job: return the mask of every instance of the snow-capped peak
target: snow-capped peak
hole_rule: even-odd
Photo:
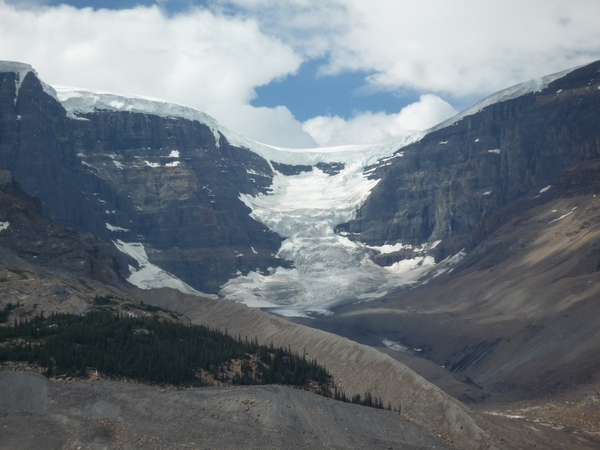
[[[38,75],[34,68],[30,65],[25,63],[9,61],[0,61],[0,73],[16,73],[15,88],[15,96],[14,103],[16,104],[22,83],[29,72],[33,73],[37,77],[46,93],[55,99],[58,100],[56,92],[53,88],[40,80]]]
[[[494,104],[510,100],[532,93],[539,92],[547,88],[549,84],[565,76],[580,67],[573,68],[527,81],[510,87],[495,93],[470,107],[460,112],[456,115],[426,131],[431,132],[444,128],[457,122],[467,116],[475,114],[481,111],[485,108]]]
[[[213,132],[218,147],[220,137],[219,132],[221,128],[215,118],[196,109],[187,106],[148,97],[133,95],[126,96],[107,92],[60,86],[55,87],[59,100],[67,111],[74,115],[79,114],[92,113],[97,110],[124,111],[166,117],[177,117],[199,122],[208,126]]]
[[[379,159],[388,156],[399,148],[407,145],[421,138],[423,134],[419,133],[395,142],[377,145],[353,145],[325,148],[289,149],[272,146],[253,141],[220,125],[217,120],[205,113],[191,107],[143,96],[133,95],[124,95],[92,90],[60,86],[56,86],[56,96],[71,117],[77,118],[77,114],[92,113],[97,110],[124,111],[167,117],[177,117],[199,122],[208,126],[213,132],[218,147],[220,135],[224,136],[230,144],[248,149],[270,161],[294,165],[313,165],[320,162],[330,163],[337,162],[346,164],[360,161],[364,167],[374,163]]]

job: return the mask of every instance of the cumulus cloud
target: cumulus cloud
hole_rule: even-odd
[[[118,93],[143,95],[192,106],[213,115],[226,126],[269,143],[281,144],[281,133],[272,139],[266,129],[272,129],[275,122],[286,131],[286,145],[304,146],[313,142],[287,109],[282,107],[269,110],[249,106],[255,88],[296,72],[303,60],[302,56],[275,37],[262,34],[255,19],[231,17],[200,8],[193,9],[184,14],[167,16],[159,6],[114,10],[77,9],[71,6],[18,8],[0,0],[0,58],[28,63],[34,66],[43,80],[50,84],[88,88]],[[231,105],[229,110],[222,108],[222,104]]]
[[[209,110],[213,116],[219,118],[219,122],[226,127],[256,141],[282,147],[288,147],[293,146],[297,148],[312,148],[317,146],[316,142],[304,128],[300,122],[296,120],[287,107],[283,106],[278,106],[274,108],[260,107],[254,107],[250,105],[232,104],[213,104]]]
[[[234,4],[259,21],[268,33],[278,36],[302,53],[307,54],[315,48],[328,59],[321,72],[332,75],[345,71],[365,71],[371,73],[365,81],[375,89],[390,90],[408,88],[460,98],[466,96],[482,96],[523,81],[565,69],[600,58],[600,27],[596,24],[600,13],[600,2],[587,0],[493,0],[482,2],[470,0],[424,0],[416,2],[409,0],[285,0],[220,0],[221,4]]]
[[[429,128],[455,115],[458,111],[438,96],[430,94],[421,95],[420,100],[405,107],[397,114],[376,113],[370,112],[360,113],[348,120],[335,116],[318,116],[303,123],[303,128],[316,141],[319,146],[328,146],[343,145],[348,143],[367,144],[392,141],[400,138]]]
[[[428,126],[453,112],[447,102],[463,105],[516,83],[600,59],[600,2],[591,0],[494,0],[483,2],[468,0],[396,0],[208,0],[205,7],[178,8],[176,13],[164,13],[169,4],[194,4],[200,0],[157,0],[157,6],[116,10],[43,6],[47,0],[0,0],[0,58],[31,63],[47,83],[150,96],[192,106],[216,117],[223,125],[262,142],[294,147],[354,143],[388,140]],[[317,116],[301,125],[286,107],[256,108],[251,106],[256,88],[295,74],[304,60],[324,61],[319,74],[330,77],[345,72],[365,73],[363,92],[375,91],[402,92],[408,89],[426,95],[397,114],[358,111],[351,118]]]

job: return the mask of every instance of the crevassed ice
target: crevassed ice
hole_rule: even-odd
[[[277,172],[274,178],[271,193],[254,196],[244,194],[239,197],[252,211],[251,216],[286,238],[277,255],[294,262],[294,269],[276,268],[265,274],[254,272],[231,280],[223,286],[220,294],[229,299],[257,307],[270,307],[285,315],[303,315],[305,310],[323,314],[323,308],[342,302],[381,297],[394,288],[415,282],[434,267],[433,258],[423,256],[386,268],[375,264],[368,258],[379,251],[334,232],[335,226],[354,218],[357,209],[365,200],[378,181],[364,176],[363,171],[366,166],[392,153],[400,144],[388,146],[375,146],[370,148],[330,151],[318,155],[321,149],[316,149],[300,154],[290,153],[282,159],[289,163],[314,163],[321,159],[331,161],[331,155],[347,166],[339,173],[331,177],[318,169],[292,176],[285,176]],[[382,248],[385,252],[403,248],[400,244]],[[271,159],[279,156],[271,153]]]

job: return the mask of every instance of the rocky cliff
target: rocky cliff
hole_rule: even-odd
[[[0,247],[5,251],[9,251],[33,265],[67,273],[73,276],[95,279],[103,283],[115,286],[126,286],[125,281],[121,275],[113,250],[108,244],[88,233],[82,235],[72,228],[56,224],[42,216],[42,208],[39,200],[21,191],[19,184],[14,181],[11,173],[5,170],[0,170]]]
[[[142,242],[150,260],[201,291],[216,293],[224,282],[237,274],[289,264],[273,256],[280,247],[281,238],[250,217],[250,210],[239,199],[240,193],[253,194],[264,191],[271,183],[272,171],[266,160],[246,149],[233,146],[203,123],[191,120],[138,113],[103,110],[70,118],[63,107],[42,84],[33,71],[0,73],[0,167],[10,170],[27,192],[41,199],[45,215],[55,221],[95,235],[107,241]]]
[[[394,159],[370,167],[369,176],[381,179],[353,221],[338,227],[342,230],[360,234],[360,241],[375,245],[394,242],[413,244],[443,240],[438,249],[438,259],[460,250],[465,236],[478,222],[526,194],[535,194],[547,186],[563,170],[579,161],[600,157],[600,61],[573,71],[549,84],[545,89],[489,105],[474,114],[465,115],[457,121],[429,133],[419,141],[400,150]]]

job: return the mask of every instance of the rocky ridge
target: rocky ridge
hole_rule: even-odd
[[[440,260],[461,250],[465,243],[463,238],[482,220],[532,191],[548,186],[561,171],[580,161],[600,158],[600,142],[598,105],[600,101],[600,61],[575,70],[550,83],[545,89],[489,105],[474,114],[464,115],[457,121],[426,134],[422,139],[399,150],[396,157],[370,167],[366,173],[381,180],[359,211],[355,220],[340,226],[340,230],[356,233],[360,241],[373,245],[400,242],[413,245],[442,240],[442,244],[436,248],[436,259]]]

